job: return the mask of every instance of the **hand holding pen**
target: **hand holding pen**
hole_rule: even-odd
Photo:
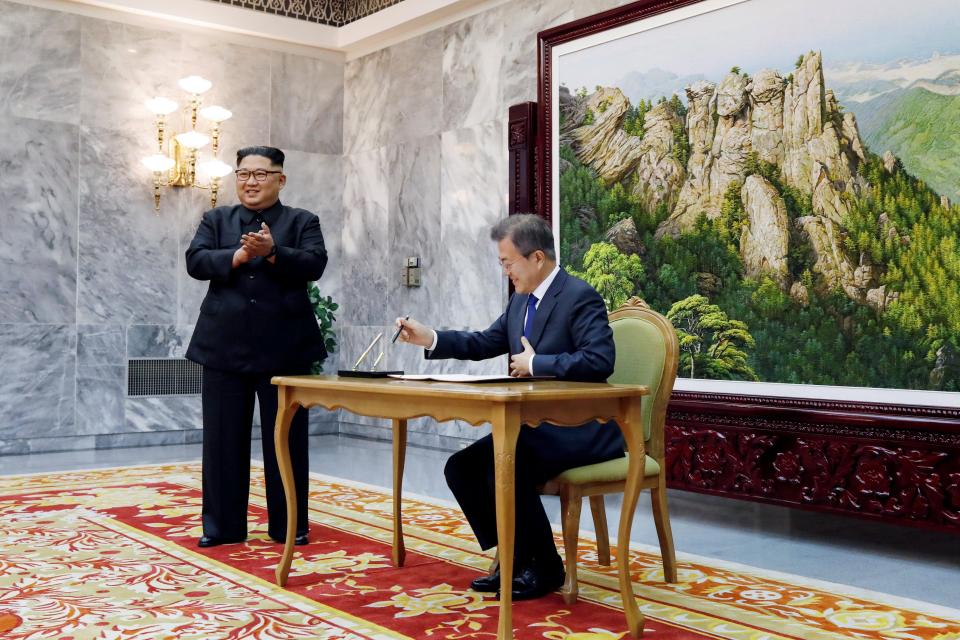
[[[391,343],[395,343],[404,327],[403,326],[403,322],[408,321],[410,317],[409,314],[400,319],[399,317],[397,320],[397,330],[394,334],[391,340]]]
[[[413,319],[408,315],[402,318],[397,318],[395,323],[397,328],[394,340],[398,338],[404,342],[427,348],[433,343],[433,330]]]

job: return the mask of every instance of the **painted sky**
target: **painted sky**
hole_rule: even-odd
[[[960,55],[960,0],[748,0],[742,3],[611,42],[604,45],[564,55],[561,59],[559,80],[571,88],[599,85],[613,86],[631,71],[667,70],[680,76],[701,75],[718,80],[735,65],[750,73],[767,67],[789,72],[799,54],[812,49],[822,50],[825,67],[840,67],[852,64],[888,65],[902,61],[927,61],[933,54]]]

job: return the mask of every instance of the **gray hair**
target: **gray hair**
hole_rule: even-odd
[[[492,227],[490,235],[491,239],[497,242],[508,239],[513,243],[521,254],[526,257],[538,250],[542,251],[549,260],[556,261],[556,255],[552,230],[546,220],[534,214],[526,213],[519,213],[508,216]]]

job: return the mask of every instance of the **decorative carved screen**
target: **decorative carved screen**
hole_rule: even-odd
[[[219,3],[336,27],[342,26],[373,14],[388,7],[398,4],[403,0],[209,0]]]

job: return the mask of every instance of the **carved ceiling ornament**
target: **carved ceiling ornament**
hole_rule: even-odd
[[[368,16],[393,5],[399,4],[402,0],[208,0],[218,3],[331,26],[339,27]]]

